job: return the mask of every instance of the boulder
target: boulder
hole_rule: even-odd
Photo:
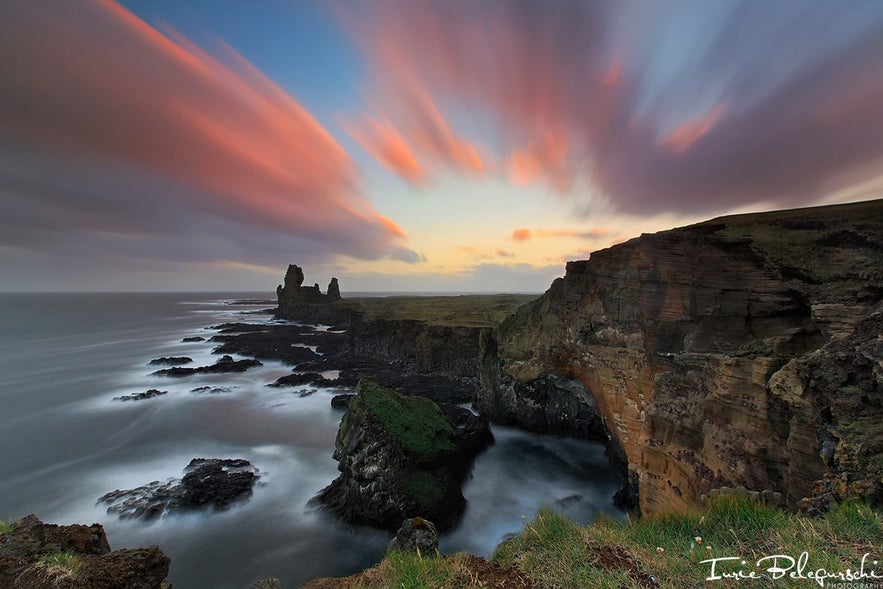
[[[233,503],[250,498],[254,485],[259,477],[258,470],[245,459],[216,459],[194,458],[186,468],[182,480],[172,479],[165,482],[155,481],[134,489],[111,491],[97,500],[108,505],[107,512],[125,518],[153,519],[168,513],[206,508],[217,510],[227,510]]]
[[[425,556],[437,555],[439,546],[437,529],[433,523],[420,517],[416,517],[405,520],[388,546],[388,550],[393,551],[416,553]]]

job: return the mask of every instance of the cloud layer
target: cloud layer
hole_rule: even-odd
[[[407,2],[378,1],[356,5],[345,19],[373,65],[372,100],[402,138],[421,132],[423,118],[442,120],[438,105],[445,105],[447,113],[482,112],[495,123],[493,158],[516,184],[544,180],[562,194],[587,184],[621,211],[638,214],[715,212],[756,203],[781,204],[809,203],[839,189],[883,173],[883,7],[879,2],[858,0],[846,6],[819,0],[778,3],[679,1],[659,3],[570,0],[490,2],[414,0]],[[445,161],[457,166],[456,148],[436,146],[429,151],[413,141],[408,157],[421,163],[445,153]],[[373,153],[383,137],[362,137]],[[426,180],[426,164],[421,164],[420,182]],[[461,132],[460,143],[472,140]]]
[[[111,256],[180,261],[236,261],[242,263],[280,264],[299,256],[320,259],[336,253],[366,259],[389,257],[411,262],[420,258],[402,245],[403,231],[360,196],[357,175],[349,156],[303,107],[227,46],[222,48],[223,59],[210,55],[175,33],[162,34],[113,1],[40,3],[12,0],[0,6],[0,191],[0,245],[13,249],[40,245],[43,252],[56,248],[58,255],[95,256],[93,263]]]

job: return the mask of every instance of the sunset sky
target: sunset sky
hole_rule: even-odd
[[[312,2],[301,0],[0,0],[0,290],[272,290],[290,261],[304,266],[309,284],[337,276],[346,291],[542,291],[564,271],[564,263],[638,235],[729,213],[883,197],[883,1],[782,0],[771,2],[725,0],[543,1],[424,0]]]

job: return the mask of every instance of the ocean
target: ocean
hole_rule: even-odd
[[[212,337],[210,326],[225,322],[273,322],[271,316],[253,313],[275,305],[270,293],[24,294],[0,294],[0,519],[10,522],[31,513],[49,523],[100,523],[106,528],[112,549],[158,544],[172,559],[170,577],[176,589],[245,589],[257,578],[277,576],[285,587],[296,587],[316,576],[346,576],[382,559],[390,535],[375,530],[342,528],[330,515],[307,502],[338,475],[332,453],[341,412],[330,408],[330,398],[339,391],[329,387],[303,399],[291,389],[266,387],[292,368],[273,361],[237,374],[200,374],[176,380],[152,375],[149,360],[163,356],[190,356],[194,366],[215,363],[211,342],[182,343],[182,337]],[[494,427],[496,443],[476,459],[473,471],[463,490],[469,504],[460,526],[440,538],[444,553],[464,550],[487,557],[507,534],[517,531],[546,504],[585,524],[603,513],[622,519],[623,513],[611,503],[618,481],[599,443],[525,433],[511,428]],[[195,457],[246,458],[260,469],[261,477],[252,497],[223,512],[208,511],[169,515],[154,521],[124,520],[109,514],[96,500],[108,491],[138,487],[152,481],[181,477],[183,468]],[[116,402],[115,397],[153,388],[170,393],[142,401]],[[200,394],[191,390],[206,385],[229,387],[228,393]]]

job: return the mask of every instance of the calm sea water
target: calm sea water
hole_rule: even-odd
[[[304,399],[290,390],[265,387],[291,369],[273,361],[241,374],[197,375],[179,380],[152,376],[149,360],[163,355],[191,356],[196,366],[215,362],[211,343],[181,343],[183,336],[212,336],[206,327],[227,321],[269,322],[269,315],[242,315],[273,304],[229,305],[237,299],[271,299],[269,293],[180,294],[0,294],[0,519],[11,521],[30,513],[52,523],[102,523],[114,549],[157,544],[172,558],[171,579],[177,589],[243,589],[259,577],[278,576],[287,589],[317,576],[341,576],[360,570],[381,558],[389,538],[384,532],[344,529],[324,513],[306,503],[338,474],[331,453],[341,413],[330,408],[330,397],[339,391],[324,389]],[[622,516],[610,501],[617,483],[599,444],[533,435],[506,428],[495,428],[496,444],[478,458],[464,492],[469,503],[462,525],[442,538],[443,552],[464,550],[483,555],[547,504],[573,518],[587,523],[601,512]],[[106,492],[179,476],[193,457],[248,458],[263,474],[252,498],[225,512],[206,512],[169,516],[153,522],[117,519],[95,501]],[[140,402],[114,402],[112,397],[151,389],[167,390],[170,394]],[[229,393],[208,395],[189,392],[202,384],[232,387]]]

